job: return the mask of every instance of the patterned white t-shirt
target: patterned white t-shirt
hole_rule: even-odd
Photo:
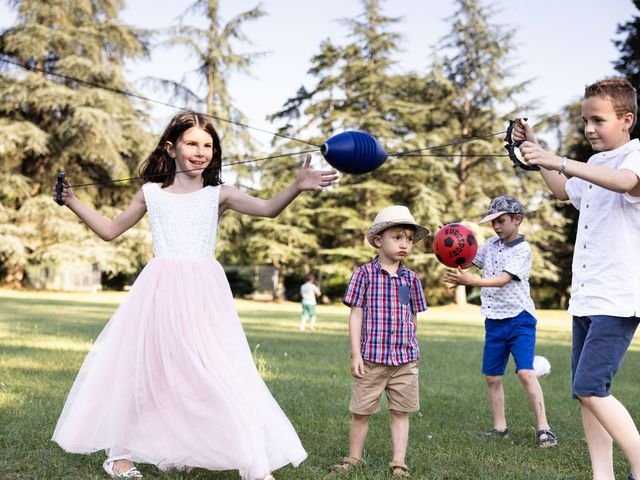
[[[517,239],[507,243],[503,243],[498,236],[494,236],[485,242],[479,249],[473,261],[474,265],[483,270],[482,278],[499,276],[503,272],[508,272],[513,279],[501,287],[481,287],[481,314],[487,318],[496,320],[501,319],[513,318],[525,310],[535,317],[535,305],[530,295],[529,276],[532,264],[531,251],[529,244],[525,240],[524,236],[520,235]]]

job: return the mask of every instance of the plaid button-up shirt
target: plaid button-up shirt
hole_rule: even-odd
[[[419,348],[416,332],[416,325],[413,314],[427,309],[421,282],[416,273],[400,264],[397,273],[393,275],[383,269],[376,256],[370,263],[360,266],[352,275],[343,301],[347,306],[363,308],[363,316],[361,342],[361,354],[364,360],[374,363],[390,365],[399,365],[419,360]]]

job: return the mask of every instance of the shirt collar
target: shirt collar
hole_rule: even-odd
[[[377,255],[372,259],[371,263],[374,269],[375,269],[380,272],[385,272],[391,276],[392,274],[383,268],[380,262],[379,261],[379,256]],[[398,275],[399,277],[406,269],[401,261],[400,263],[397,271],[394,275]]]
[[[621,146],[613,150],[595,153],[592,157],[601,158],[609,158],[624,155],[630,151],[640,150],[640,139],[633,139]]]
[[[513,247],[525,241],[525,239],[524,235],[520,234],[516,239],[502,244],[506,247]],[[502,243],[501,239],[500,238],[496,236],[494,242],[497,243]]]

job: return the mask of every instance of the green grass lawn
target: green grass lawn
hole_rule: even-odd
[[[548,417],[560,441],[558,449],[535,449],[534,422],[523,390],[510,363],[505,385],[507,417],[511,433],[509,440],[477,438],[475,433],[492,426],[484,379],[480,372],[484,327],[477,307],[438,307],[420,316],[419,333],[422,356],[420,368],[421,412],[412,415],[407,462],[415,479],[590,479],[590,469],[577,402],[570,399],[570,319],[564,311],[539,311],[538,353],[550,359],[553,374],[541,380],[545,396]],[[122,299],[122,294],[44,294],[0,291],[0,479],[90,479],[107,478],[100,468],[105,454],[101,452],[88,456],[65,454],[50,438],[69,389],[92,342]],[[296,428],[310,457],[297,469],[287,467],[275,472],[277,480],[330,478],[327,469],[347,453],[348,444],[350,384],[347,309],[339,305],[318,307],[319,332],[302,334],[297,330],[299,306],[291,303],[276,304],[241,301],[236,303],[259,369],[272,392]],[[342,478],[355,479],[388,479],[387,466],[390,456],[389,414],[384,410],[372,417],[364,456],[366,467]],[[637,373],[640,362],[639,344],[634,342],[615,381],[614,394],[625,404],[634,418],[639,418]],[[212,472],[196,469],[189,474],[176,472],[162,473],[147,464],[139,467],[149,479],[238,479],[236,472]],[[628,468],[617,450],[615,454],[617,478],[626,478]]]

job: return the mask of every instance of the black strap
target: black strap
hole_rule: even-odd
[[[519,147],[524,141],[513,141],[512,134],[513,129],[516,124],[522,119],[517,118],[513,120],[509,120],[509,126],[508,126],[504,140],[506,143],[504,147],[507,149],[510,158],[513,164],[514,168],[520,168],[524,170],[531,171],[539,171],[540,167],[533,165],[529,165],[522,162],[515,153],[515,149]],[[523,120],[527,121],[527,118],[523,118]]]

